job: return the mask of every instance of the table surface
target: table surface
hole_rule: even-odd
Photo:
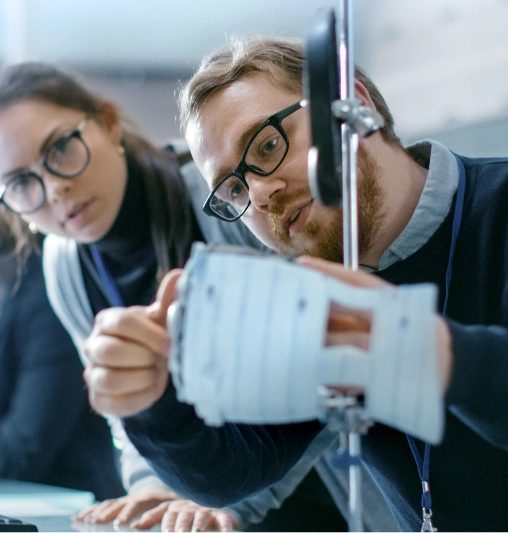
[[[36,525],[40,532],[49,531],[57,532],[66,531],[134,531],[128,527],[115,527],[111,524],[92,525],[81,522],[75,522],[72,518],[76,512],[93,503],[93,494],[85,491],[77,491],[65,488],[33,483],[29,483],[9,480],[0,480],[0,514],[25,521]]]

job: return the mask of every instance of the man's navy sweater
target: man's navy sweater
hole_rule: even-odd
[[[443,442],[431,450],[430,478],[435,524],[439,529],[453,531],[508,530],[508,514],[503,496],[508,475],[508,323],[508,159],[462,159],[466,174],[466,193],[462,221],[458,238],[450,289],[447,319],[452,335],[454,357],[452,381],[446,397],[447,409],[446,428]],[[169,387],[164,396],[151,408],[123,421],[130,439],[163,479],[179,492],[208,505],[222,506],[238,500],[280,479],[299,458],[310,441],[322,427],[318,422],[277,426],[226,425],[220,428],[208,428],[196,416],[192,408],[177,402],[173,388]],[[403,434],[380,424],[373,427],[364,439],[364,460],[388,501],[402,530],[419,530],[421,524],[421,487],[415,463]],[[440,307],[443,303],[444,281],[449,254],[453,206],[447,218],[427,243],[413,255],[382,271],[382,277],[396,284],[426,282],[434,282],[440,288]]]

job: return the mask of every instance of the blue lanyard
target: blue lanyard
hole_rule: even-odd
[[[425,442],[423,459],[416,445],[415,439],[411,435],[406,435],[411,451],[415,460],[418,472],[422,485],[422,497],[421,501],[423,517],[422,531],[436,531],[433,527],[431,518],[432,516],[432,501],[429,482],[430,460],[430,445]],[[457,240],[461,224],[465,192],[465,171],[463,163],[457,155],[456,157],[459,174],[458,186],[452,226],[452,231],[450,249],[445,279],[445,294],[443,308],[443,315],[447,315],[449,295],[453,269],[453,265]]]
[[[104,288],[111,304],[116,307],[124,307],[124,301],[110,272],[106,266],[102,257],[98,249],[95,245],[90,245],[91,254],[98,274],[104,286]]]

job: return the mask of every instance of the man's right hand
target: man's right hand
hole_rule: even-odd
[[[168,379],[168,354],[170,342],[167,330],[166,321],[168,308],[176,296],[175,285],[182,271],[173,269],[163,280],[158,292],[156,301],[149,307],[136,306],[125,308],[112,308],[102,311],[97,315],[91,335],[86,341],[84,349],[88,362],[84,375],[89,391],[89,399],[93,408],[100,413],[125,417],[133,415],[149,407],[161,397],[167,387]]]

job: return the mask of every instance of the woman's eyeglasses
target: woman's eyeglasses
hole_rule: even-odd
[[[84,171],[90,160],[90,150],[81,136],[88,120],[86,116],[73,131],[64,135],[51,144],[45,151],[39,164],[51,174],[64,179],[74,178]],[[9,177],[7,181],[0,186],[0,201],[10,210],[18,214],[31,214],[42,208],[46,201],[46,189],[42,177],[34,171],[26,170]]]

